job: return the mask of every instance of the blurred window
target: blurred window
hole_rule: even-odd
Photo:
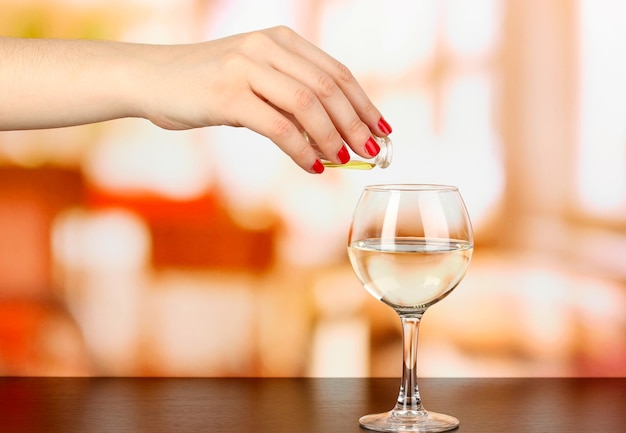
[[[580,0],[580,113],[579,133],[580,141],[580,150],[578,156],[578,174],[577,197],[578,205],[593,217],[607,219],[626,221],[626,52],[624,45],[626,38],[626,27],[623,20],[626,15],[626,2],[614,1],[606,1]]]

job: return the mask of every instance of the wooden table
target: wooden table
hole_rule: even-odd
[[[365,433],[358,425],[358,418],[367,413],[386,411],[393,406],[399,386],[399,379],[265,379],[101,378],[5,378],[0,378],[0,432],[90,433],[95,432],[119,433],[128,432],[157,433],[195,432],[350,433]],[[626,378],[614,379],[440,379],[430,378],[419,381],[424,404],[427,409],[454,415],[461,423],[456,432],[496,432],[503,433],[526,432],[626,432]]]

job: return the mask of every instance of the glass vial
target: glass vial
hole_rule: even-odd
[[[382,168],[387,168],[391,163],[393,155],[393,147],[392,142],[389,137],[384,137],[372,136],[381,149],[377,156],[369,160],[351,160],[345,164],[339,164],[326,160],[322,159],[322,163],[325,167],[346,169],[367,170],[377,167]],[[303,131],[303,135],[307,141],[315,147],[314,143],[312,143],[307,133]]]
[[[333,168],[368,170],[375,167],[386,168],[389,166],[392,160],[393,150],[392,141],[387,137],[381,137],[373,136],[374,139],[380,147],[380,151],[372,160],[351,160],[345,164],[337,164],[326,160],[322,160],[322,164],[326,167]]]

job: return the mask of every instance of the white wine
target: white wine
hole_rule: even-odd
[[[466,241],[450,239],[440,239],[406,237],[391,239],[370,239],[355,241],[348,248],[348,254],[358,278],[367,290],[375,297],[396,309],[425,308],[441,299],[461,281],[469,265],[473,249],[472,244]]]

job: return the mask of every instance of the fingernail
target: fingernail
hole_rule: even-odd
[[[345,164],[350,161],[350,156],[348,151],[346,147],[344,146],[342,146],[337,155],[338,159],[340,160],[342,164]]]
[[[312,167],[312,169],[316,174],[320,174],[324,171],[324,167],[320,160],[316,160]]]
[[[389,135],[392,131],[392,129],[388,122],[382,117],[381,117],[378,123],[378,126],[382,132],[386,135]]]
[[[365,149],[369,155],[373,157],[377,155],[380,151],[380,147],[372,137],[370,137],[366,143],[365,148]]]

